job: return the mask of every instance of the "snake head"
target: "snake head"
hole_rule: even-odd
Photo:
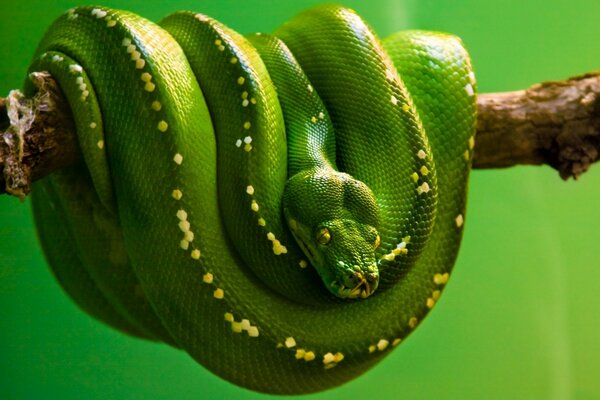
[[[315,171],[297,174],[288,181],[284,194],[284,213],[289,227],[297,242],[320,276],[327,289],[336,296],[342,298],[367,298],[377,289],[379,281],[379,273],[374,253],[381,241],[377,228],[378,224],[378,206],[370,189],[362,182],[355,179],[349,175],[332,170],[320,169]]]

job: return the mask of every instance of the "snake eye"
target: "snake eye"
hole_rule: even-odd
[[[380,246],[381,242],[380,236],[377,234],[375,239],[373,243],[373,248],[376,249]]]
[[[317,231],[316,238],[317,243],[321,245],[326,245],[330,243],[331,239],[331,234],[328,228],[322,228]]]

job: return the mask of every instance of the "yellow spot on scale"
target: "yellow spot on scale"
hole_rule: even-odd
[[[472,136],[468,139],[468,143],[469,149],[473,150],[472,149],[474,148],[475,144],[475,140],[474,136]]]
[[[271,241],[275,240],[275,236],[272,232],[268,232],[267,235],[267,239]]]
[[[299,264],[300,268],[304,268],[303,269],[307,267],[308,265],[307,261],[305,260],[300,260]]]
[[[127,53],[132,53],[136,50],[136,46],[133,44],[129,44],[126,49]]]
[[[251,125],[251,122],[250,121],[246,121],[243,126],[246,130],[250,129]]]
[[[194,239],[194,235],[193,231],[189,230],[184,232],[184,240],[185,240],[191,243]]]
[[[247,331],[251,326],[250,321],[247,319],[242,319],[241,322],[242,329]]]
[[[316,123],[317,123],[318,119],[317,121],[317,118],[314,116],[311,117],[311,122]]]
[[[250,102],[246,99],[245,98],[242,102],[242,106],[245,107],[247,107],[249,103]]]
[[[439,299],[441,295],[441,291],[439,290],[434,290],[432,293],[432,297],[435,301],[439,300]]]
[[[325,116],[323,112],[319,112],[318,116],[320,120],[321,119],[324,119],[324,115]]]
[[[137,62],[137,60],[141,59],[141,53],[137,51],[135,51],[131,53],[131,60]]]
[[[249,337],[258,337],[259,335],[259,331],[257,327],[255,326],[250,326],[247,331]]]
[[[251,204],[251,207],[252,211],[257,212],[259,211],[259,206],[258,204],[254,199]]]
[[[314,360],[316,357],[314,352],[313,351],[309,351],[304,354],[304,360],[308,362]]]
[[[137,60],[135,65],[137,69],[142,69],[145,65],[145,60],[141,58]]]
[[[222,41],[220,39],[216,39],[218,40],[215,40],[214,44],[217,46],[218,46],[222,45]]]
[[[152,102],[151,107],[154,111],[160,111],[162,107],[162,104],[157,100],[156,100]]]
[[[423,176],[427,176],[429,173],[429,171],[427,167],[426,166],[422,166],[420,169],[420,171]]]
[[[124,38],[122,41],[122,45],[126,47],[129,47],[127,46],[131,45],[131,39],[129,38]]]
[[[419,180],[419,176],[415,171],[411,176],[411,177],[415,183]]]
[[[386,349],[389,344],[389,341],[385,339],[380,339],[377,344],[376,346],[379,351],[382,351]]]
[[[428,298],[426,302],[426,306],[431,309],[432,308],[433,308],[435,304],[435,300],[432,299],[434,298]]]
[[[162,120],[157,125],[158,130],[162,132],[166,132],[168,128],[168,125],[166,121]]]
[[[183,196],[182,190],[176,189],[172,191],[172,197],[176,200],[180,200]]]
[[[115,26],[116,25],[116,21],[111,19],[109,20],[107,20],[106,26],[110,28]]]
[[[399,343],[400,345],[401,339],[402,338],[397,338],[393,340],[392,345],[392,346],[396,347]]]
[[[184,239],[180,241],[180,248],[184,250],[188,250],[189,246],[189,242],[186,240]]]
[[[104,142],[103,140],[99,140],[97,143],[97,145],[99,149],[103,149],[104,147]]]
[[[430,188],[427,182],[423,182],[417,189],[417,193],[420,194],[426,193],[429,192]]]
[[[447,273],[442,273],[444,274],[436,273],[433,278],[433,282],[438,285],[441,285],[446,284],[449,278],[449,274]]]
[[[174,157],[173,156],[173,160],[176,164],[181,165],[183,160],[183,156],[180,153],[176,153]]]
[[[153,92],[155,88],[155,84],[151,82],[147,82],[144,87],[145,90],[149,92]]]
[[[224,293],[223,289],[219,288],[218,288],[214,290],[213,294],[214,298],[219,299],[223,299],[224,297]]]
[[[308,84],[307,87],[308,91],[311,93],[313,92],[313,88],[311,84]]]
[[[243,85],[245,82],[245,78],[241,76],[237,79],[237,83],[240,85]]]
[[[98,126],[97,125],[95,122],[91,122],[93,123],[90,123],[89,127],[92,129],[94,129]]]
[[[225,48],[222,44],[221,46],[218,46],[218,50],[222,52],[226,49]]]
[[[252,150],[253,146],[251,144],[247,143],[246,145],[245,143],[244,149],[246,152],[250,152]]]
[[[150,73],[146,72],[145,72],[140,75],[140,79],[145,82],[148,82],[152,80],[152,75]]]
[[[464,161],[468,161],[470,158],[469,150],[465,150],[464,154],[463,152],[463,158],[466,160]]]
[[[273,247],[272,249],[275,255],[287,254],[287,247],[281,244],[279,240],[275,239],[274,241],[273,239]]]
[[[344,358],[344,357],[343,353],[339,352],[337,352],[334,356],[334,362],[338,363],[342,361]]]
[[[426,154],[424,150],[419,150],[417,154],[417,155],[420,159],[424,159],[426,158]]]
[[[199,259],[201,254],[200,251],[201,250],[195,249],[191,252],[191,257],[196,260],[198,260]]]
[[[331,363],[329,364],[324,365],[324,369],[328,370],[329,369],[333,368],[338,365],[335,363]]]
[[[325,364],[329,364],[335,361],[335,357],[330,351],[323,356],[323,363]]]
[[[232,322],[234,321],[234,318],[232,313],[226,312],[224,315],[224,317],[225,321]]]
[[[203,275],[203,282],[209,284],[213,283],[213,278],[214,280],[213,274],[209,272],[208,272]]]
[[[408,322],[408,326],[412,329],[413,329],[417,326],[418,322],[418,319],[415,317],[411,317]]]
[[[182,209],[181,209],[177,211],[176,215],[178,219],[184,221],[182,220],[187,220],[188,215],[186,211]]]
[[[376,351],[377,347],[374,345],[370,345],[368,349],[370,354],[371,353],[372,353]]]
[[[463,224],[464,223],[464,219],[462,214],[459,214],[455,219],[456,226],[460,228]]]
[[[256,104],[257,102],[255,98],[253,96],[250,100],[250,101],[252,104]]]
[[[230,59],[230,63],[232,64],[236,64],[238,61],[239,60],[235,57],[233,57]]]
[[[390,261],[390,262],[395,260],[395,254],[393,253],[387,253],[389,254],[385,254],[382,258],[386,260],[386,261]]]
[[[402,109],[404,112],[408,112],[410,108],[408,104],[407,103],[403,103],[402,108]]]
[[[258,219],[258,224],[259,226],[263,226],[263,228],[266,224],[266,223],[265,219],[261,217],[261,218]]]
[[[303,359],[305,357],[306,351],[304,349],[300,348],[296,350],[295,354],[295,358],[298,359]]]
[[[253,195],[254,193],[254,187],[252,185],[248,185],[246,189],[246,193],[250,195]]]
[[[232,329],[232,331],[236,333],[241,333],[242,331],[242,327],[240,322],[234,321],[231,323]]]
[[[284,343],[287,348],[292,348],[296,346],[296,342],[294,338],[292,337],[287,337]]]

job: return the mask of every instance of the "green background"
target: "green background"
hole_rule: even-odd
[[[600,221],[600,167],[594,168],[578,182],[562,182],[554,171],[546,167],[523,167],[504,170],[473,172],[466,234],[457,267],[441,303],[411,338],[371,371],[342,387],[306,398],[319,399],[374,397],[384,399],[600,399],[600,338],[598,228]],[[62,293],[46,266],[36,240],[28,204],[6,197],[0,198],[0,399],[171,399],[268,398],[227,383],[209,373],[182,352],[122,336],[85,315]],[[382,36],[403,28],[424,28],[451,32],[461,36],[472,54],[481,92],[517,90],[542,80],[561,79],[600,68],[600,2],[589,0],[506,1],[446,0],[345,1],[363,15]],[[0,95],[21,85],[28,61],[48,24],[76,1],[0,0]],[[191,9],[208,14],[242,32],[270,31],[293,14],[319,1],[269,1],[265,0],[171,1],[168,5],[152,1],[105,0],[107,6],[129,9],[155,21],[174,10]]]

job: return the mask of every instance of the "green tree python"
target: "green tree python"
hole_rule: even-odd
[[[40,240],[51,268],[65,291],[87,313],[124,333],[183,349],[212,372],[236,384],[261,392],[292,394],[314,392],[342,384],[372,367],[410,334],[439,300],[456,258],[464,226],[467,182],[474,145],[475,119],[475,80],[468,55],[457,37],[426,31],[399,32],[382,41],[353,10],[330,4],[310,9],[282,25],[273,35],[255,34],[244,37],[205,15],[180,11],[155,24],[131,13],[99,7],[71,8],[50,27],[38,48],[29,71],[48,71],[58,81],[71,109],[84,162],[54,174],[35,185],[32,203]],[[27,82],[29,95],[36,90]]]

